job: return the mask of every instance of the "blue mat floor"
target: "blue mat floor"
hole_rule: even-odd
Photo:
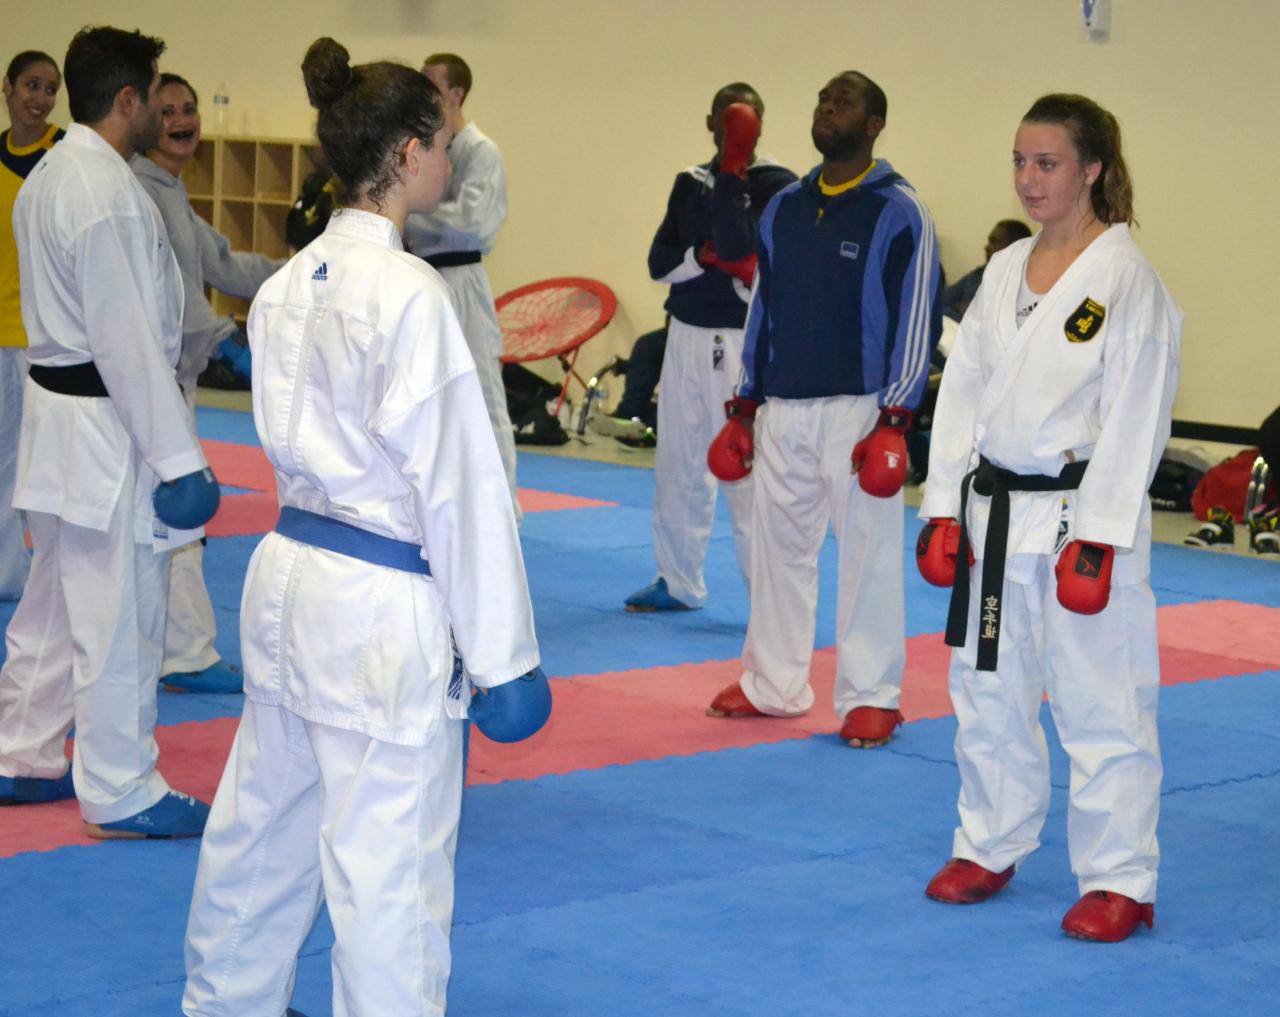
[[[469,788],[459,851],[450,1014],[467,1017],[723,1017],[865,1013],[901,1017],[1062,1015],[1200,1015],[1210,1009],[1240,1017],[1274,1015],[1280,979],[1280,672],[1170,686],[1161,691],[1161,734],[1166,768],[1160,831],[1163,858],[1156,928],[1115,946],[1084,944],[1063,937],[1057,923],[1077,896],[1065,845],[1065,761],[1046,717],[1054,765],[1055,801],[1038,850],[1003,894],[980,907],[946,907],[925,900],[922,886],[949,854],[957,791],[952,718],[915,722],[880,752],[851,752],[832,735]],[[132,842],[25,854],[0,860],[0,1017],[130,1017],[178,1013],[183,978],[182,937],[199,844]],[[747,607],[726,521],[718,523],[707,568],[712,600],[706,611],[641,619],[621,612],[621,598],[653,577],[650,525],[652,474],[645,470],[522,454],[519,467],[523,486],[618,501],[618,507],[530,514],[522,531],[544,659],[550,673],[570,675],[733,657],[740,652]],[[1280,607],[1279,574],[1270,563],[1157,546],[1152,578],[1161,605],[1220,598]],[[224,655],[235,661],[239,585],[256,537],[210,540],[206,561]],[[322,915],[300,959],[294,1005],[311,1017],[330,1014],[329,925]],[[913,566],[907,571],[909,635],[941,630],[946,596],[917,580]],[[238,714],[239,697],[161,696],[163,724]],[[201,410],[203,436],[252,442],[252,423],[245,414]],[[835,621],[831,547],[824,551],[818,645],[829,645]]]

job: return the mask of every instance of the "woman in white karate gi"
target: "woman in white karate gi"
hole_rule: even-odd
[[[1117,942],[1153,919],[1158,859],[1156,829],[1162,773],[1155,720],[1159,681],[1155,602],[1149,582],[1151,527],[1147,491],[1170,431],[1183,316],[1130,236],[1132,193],[1115,117],[1084,96],[1048,95],[1037,101],[1022,120],[1014,142],[1014,189],[1041,232],[993,256],[948,357],[938,403],[917,555],[923,575],[940,586],[955,582],[947,640],[953,647],[949,686],[959,725],[955,746],[962,787],[951,861],[935,876],[926,893],[946,903],[974,903],[1002,889],[1036,846],[1050,800],[1048,755],[1038,713],[1044,692],[1070,764],[1069,852],[1082,897],[1063,917],[1063,929],[1079,938]]]
[[[276,531],[264,538],[249,566],[241,611],[246,707],[206,831],[188,926],[185,1014],[205,1017],[283,1013],[292,991],[297,955],[323,898],[334,926],[333,1013],[339,1017],[443,1014],[449,969],[455,847],[463,776],[463,731],[471,683],[483,690],[469,710],[480,730],[502,741],[536,730],[549,710],[512,506],[476,372],[443,282],[435,270],[403,249],[405,216],[435,207],[447,182],[449,134],[435,87],[415,70],[387,63],[350,67],[345,48],[321,38],[308,52],[303,70],[325,156],[344,186],[343,204],[321,236],[262,286],[249,314],[255,423],[276,475],[283,513]]]

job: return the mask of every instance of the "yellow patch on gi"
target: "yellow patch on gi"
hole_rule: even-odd
[[[1089,341],[1097,335],[1101,328],[1105,319],[1106,307],[1087,297],[1082,303],[1064,322],[1064,331],[1069,342],[1078,343]]]

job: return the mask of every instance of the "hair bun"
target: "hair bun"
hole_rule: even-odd
[[[316,110],[330,106],[343,96],[352,81],[353,74],[347,49],[330,37],[321,37],[311,44],[304,58],[302,66],[304,81],[310,103]]]

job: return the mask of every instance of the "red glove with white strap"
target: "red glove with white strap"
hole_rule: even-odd
[[[931,518],[920,532],[916,544],[916,561],[921,576],[930,584],[941,587],[953,587],[956,576],[956,564],[959,550],[960,526],[956,518]],[[970,567],[975,561],[971,548],[968,553]]]
[[[717,479],[728,482],[740,480],[749,475],[754,454],[754,420],[758,403],[754,400],[736,397],[725,402],[727,422],[708,449],[707,458],[708,468]]]
[[[727,274],[735,276],[749,288],[753,282],[758,258],[754,253],[735,261],[725,261],[720,259],[712,241],[706,241],[699,249],[696,256],[699,264],[706,268],[714,268]]]
[[[1062,552],[1055,567],[1058,601],[1066,610],[1086,615],[1100,613],[1108,604],[1114,555],[1114,546],[1075,540],[1068,543]]]
[[[913,420],[911,411],[902,407],[886,407],[881,411],[874,429],[854,446],[851,472],[858,474],[860,485],[865,492],[877,497],[890,497],[898,493],[905,482],[908,458],[904,435]]]
[[[721,119],[720,172],[746,179],[753,152],[761,131],[760,116],[753,107],[745,103],[734,103],[724,108]]]

